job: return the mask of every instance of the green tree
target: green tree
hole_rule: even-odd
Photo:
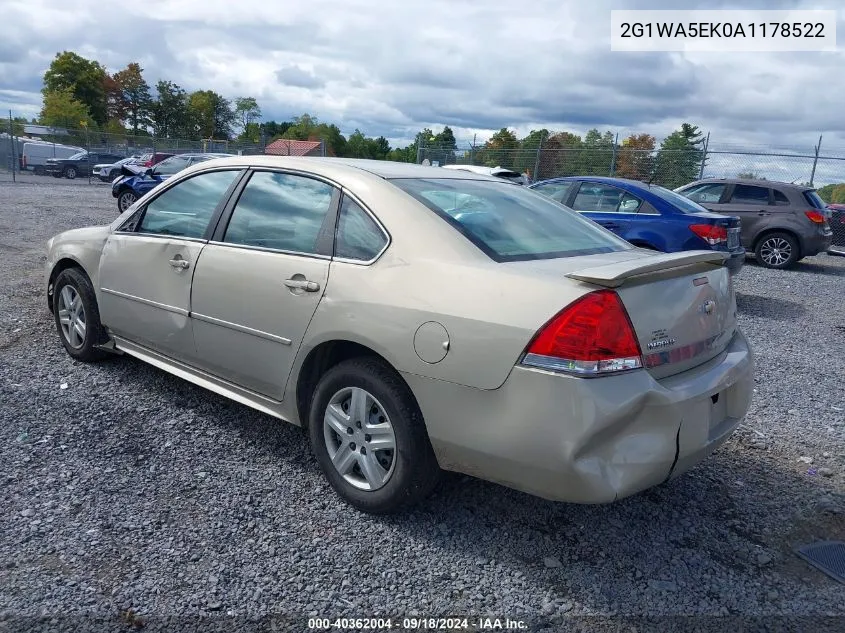
[[[10,133],[14,136],[23,136],[25,132],[25,128],[24,127],[28,122],[25,117],[14,117],[11,122],[11,126],[8,118],[4,119],[0,123],[0,133]]]
[[[656,138],[648,134],[638,134],[629,136],[623,140],[617,152],[615,171],[615,176],[637,180],[649,180],[654,166],[654,152],[656,145]]]
[[[188,98],[187,110],[190,130],[191,128],[199,138],[226,139],[230,138],[235,117],[234,113],[228,100],[211,90],[203,90],[191,93]]]
[[[336,125],[322,123],[314,116],[305,113],[292,121],[290,126],[282,135],[283,139],[321,141],[325,144],[328,155],[345,156],[347,141]]]
[[[134,135],[138,134],[141,129],[145,130],[151,123],[152,100],[149,86],[143,77],[143,70],[138,63],[132,62],[124,69],[114,74],[112,78],[117,87],[125,105],[126,117]]]
[[[514,132],[506,128],[501,128],[498,132],[494,133],[479,153],[479,161],[490,167],[502,166],[503,167],[511,167],[516,151],[519,147],[520,143]]]
[[[42,94],[55,93],[66,90],[71,92],[76,101],[85,105],[94,123],[102,125],[108,120],[106,89],[106,80],[107,74],[104,68],[95,61],[89,60],[69,51],[65,51],[56,54],[43,78]]]
[[[845,185],[845,183],[836,183],[832,184],[829,184],[819,188],[816,193],[827,203],[832,203],[832,194],[835,188],[841,185]]]
[[[73,91],[69,88],[46,91],[43,96],[43,104],[39,119],[41,124],[54,127],[78,128],[90,125],[93,121],[87,105],[76,98]]]
[[[609,131],[602,133],[597,129],[590,129],[585,136],[581,148],[577,155],[576,163],[579,174],[584,175],[590,175],[609,176],[614,153],[614,134]]]
[[[766,178],[752,171],[745,171],[737,174],[737,178],[743,179],[756,180],[766,180]]]
[[[242,133],[245,132],[250,125],[261,118],[261,110],[255,98],[253,97],[239,97],[235,99],[235,115],[237,123]]]
[[[173,82],[161,80],[156,83],[157,98],[151,103],[151,121],[155,135],[162,138],[175,138],[180,136],[194,138],[188,125],[188,98],[185,90]]]
[[[845,204],[845,184],[837,184],[833,189],[831,195],[831,203],[838,204]]]
[[[367,143],[368,140],[360,130],[356,128],[354,132],[348,137],[344,155],[348,157],[357,158],[372,158],[369,155],[369,149]]]
[[[673,132],[663,140],[657,155],[655,169],[651,178],[668,188],[672,189],[695,180],[698,176],[704,157],[704,153],[702,148],[703,136],[698,127],[684,122],[680,129]]]
[[[292,126],[292,122],[288,121],[279,122],[275,121],[269,121],[260,124],[260,128],[263,132],[265,139],[268,143],[282,137],[288,129]]]

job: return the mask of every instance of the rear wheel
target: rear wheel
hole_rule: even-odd
[[[75,359],[84,362],[90,362],[102,358],[105,354],[94,346],[99,342],[102,331],[96,297],[92,286],[86,275],[80,269],[70,268],[61,272],[54,283],[53,298],[53,308],[56,325],[61,341],[69,355]]]
[[[75,167],[67,167],[64,172],[64,176],[69,179],[75,179],[77,176],[77,171]]]
[[[755,255],[757,262],[768,268],[781,269],[787,268],[796,262],[799,257],[799,246],[795,237],[789,233],[781,232],[775,232],[762,236],[755,247]]]
[[[387,514],[419,501],[431,491],[439,479],[440,470],[427,435],[421,413],[409,389],[392,368],[379,359],[363,357],[342,362],[329,370],[319,381],[313,397],[309,419],[309,436],[315,456],[330,484],[339,496],[357,509],[374,514]]]
[[[120,212],[122,213],[128,209],[138,199],[135,193],[129,190],[126,190],[120,194],[118,198],[118,204]]]

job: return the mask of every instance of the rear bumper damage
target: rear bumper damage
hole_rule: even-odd
[[[744,336],[738,331],[728,348],[717,357],[693,369],[656,381],[645,369],[594,379],[577,378],[531,368],[515,367],[505,384],[497,390],[480,390],[408,374],[404,375],[420,405],[437,458],[444,469],[466,473],[552,500],[581,503],[607,503],[633,494],[676,477],[698,463],[725,441],[746,415],[753,388],[753,354]]]

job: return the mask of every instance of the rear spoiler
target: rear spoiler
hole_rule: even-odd
[[[583,269],[566,274],[566,277],[593,284],[613,288],[620,286],[628,279],[635,276],[675,269],[696,264],[707,263],[722,266],[729,257],[728,253],[716,251],[685,251],[672,253],[661,253],[650,256],[606,265]]]

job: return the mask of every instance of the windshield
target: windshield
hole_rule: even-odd
[[[87,152],[83,151],[84,152],[79,152],[70,156],[68,160],[76,160],[85,158],[87,156]]]
[[[697,213],[708,212],[708,209],[688,198],[682,195],[657,185],[648,185],[649,192],[676,206],[685,213]]]
[[[395,179],[391,182],[435,212],[492,259],[499,262],[545,259],[612,252],[630,249],[631,245],[571,210],[539,194],[518,186],[504,182],[452,179]]]

